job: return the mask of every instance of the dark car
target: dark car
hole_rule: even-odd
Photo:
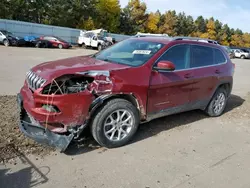
[[[169,38],[144,37],[128,39],[120,42],[91,56],[81,56],[43,63],[32,68],[27,74],[25,83],[17,97],[21,112],[20,121],[20,128],[23,133],[41,143],[45,143],[56,147],[63,151],[67,148],[71,141],[79,139],[85,128],[89,127],[94,138],[100,145],[109,148],[122,146],[129,142],[135,134],[140,123],[144,123],[160,117],[191,110],[198,109],[205,111],[208,116],[215,117],[222,115],[226,106],[233,84],[233,76],[235,67],[224,48],[217,44],[198,41],[192,38]]]
[[[38,39],[37,39],[35,43],[36,43],[36,47],[41,48],[56,48],[63,49],[63,48],[67,49],[72,47],[72,45],[64,40],[58,37],[54,36],[43,36]]]
[[[12,33],[6,30],[0,30],[0,43],[4,44],[6,46],[18,46],[20,44],[19,41],[21,38],[16,36]]]

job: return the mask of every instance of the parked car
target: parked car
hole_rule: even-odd
[[[78,37],[78,44],[80,47],[89,48],[87,47],[97,48],[100,52],[103,48],[104,47],[113,45],[113,43],[109,41],[104,37],[100,36],[93,32],[85,32],[84,34]]]
[[[232,50],[234,51],[234,56],[237,58],[245,59],[249,59],[250,57],[250,52],[246,50],[240,49],[236,49]]]
[[[231,60],[232,59],[235,57],[234,52],[229,46],[223,46],[227,52]]]
[[[40,38],[35,41],[35,46],[39,48],[56,48],[63,49],[63,48],[67,49],[72,47],[72,45],[64,40],[58,37],[54,36],[41,36]]]
[[[0,43],[4,44],[4,46],[16,46],[18,45],[18,41],[22,38],[16,36],[12,33],[6,30],[0,30]]]
[[[29,35],[25,36],[22,38],[18,40],[18,46],[33,47],[35,47],[39,38],[40,37],[32,35]]]
[[[25,82],[17,98],[21,113],[20,120],[20,129],[27,136],[41,143],[49,144],[56,147],[62,151],[66,149],[71,141],[79,139],[85,128],[89,127],[94,138],[100,145],[109,148],[119,147],[128,143],[135,134],[140,123],[144,123],[164,116],[191,110],[198,109],[205,111],[208,116],[217,117],[223,114],[225,108],[233,86],[233,76],[235,67],[225,50],[219,45],[199,41],[195,39],[167,38],[143,37],[145,38],[131,38],[120,42],[96,54],[71,58],[43,63],[32,68],[27,74]]]

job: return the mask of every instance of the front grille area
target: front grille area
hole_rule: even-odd
[[[32,90],[37,90],[35,89],[41,88],[46,81],[46,80],[40,77],[33,72],[31,71],[29,71],[26,76],[26,79],[29,86]]]

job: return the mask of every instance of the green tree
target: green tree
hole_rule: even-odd
[[[145,3],[140,1],[141,0],[130,0],[128,4],[128,8],[130,13],[131,21],[132,19],[134,23],[133,24],[135,28],[136,31],[144,32],[145,24],[148,17],[148,15],[146,13],[147,7]]]
[[[120,23],[120,14],[121,10],[120,7],[119,0],[98,0],[100,1],[96,4],[97,18],[97,23],[96,25],[101,28],[104,28],[110,31],[111,32],[118,32],[118,30]]]
[[[202,16],[198,16],[200,17],[197,17],[196,21],[195,19],[196,32],[205,33],[206,31],[206,24],[205,20]]]
[[[130,35],[135,34],[136,30],[135,27],[134,22],[131,18],[130,14],[130,10],[127,5],[127,7],[126,7],[121,10],[120,19],[120,24],[119,29],[120,33],[124,34],[128,34]]]
[[[183,12],[181,13],[179,13],[177,17],[177,21],[176,28],[177,35],[189,36],[190,35],[195,31],[195,27],[193,19],[191,16],[185,16],[187,15]]]
[[[176,30],[177,19],[176,12],[174,11],[168,11],[163,15],[162,16],[162,20],[163,24],[160,26],[159,31],[161,33],[165,33],[169,35],[170,36],[175,36],[177,35]]]
[[[217,39],[216,38],[215,23],[213,18],[210,18],[208,21],[207,25],[206,26],[207,30],[205,34],[204,32],[200,37],[204,38],[208,38],[213,40]]]

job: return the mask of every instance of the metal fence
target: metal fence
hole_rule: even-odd
[[[0,29],[8,30],[17,36],[23,37],[29,35],[41,36],[44,35],[53,35],[61,38],[73,44],[77,44],[77,39],[80,34],[80,30],[71,28],[55,26],[49,25],[32,23],[28,22],[10,20],[2,19],[0,19]],[[117,41],[121,41],[131,36],[126,35],[122,35],[118,34],[110,33],[110,36],[114,37]]]

